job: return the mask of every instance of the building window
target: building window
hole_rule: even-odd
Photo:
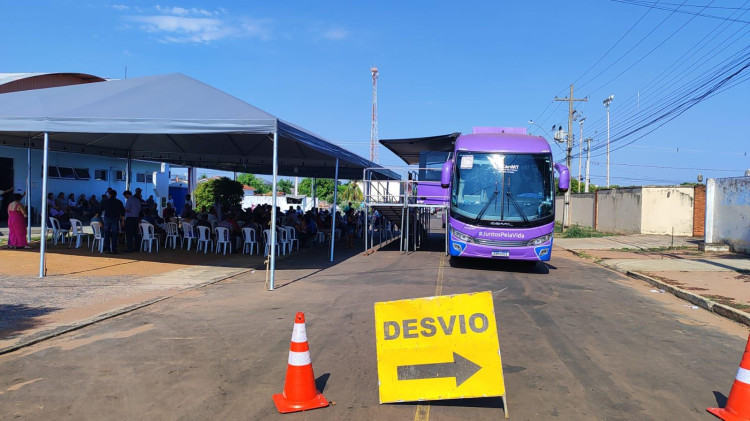
[[[121,170],[115,170],[115,180],[118,181],[125,181],[125,171]]]
[[[136,182],[143,183],[145,182],[145,174],[143,173],[137,173],[136,176]]]
[[[73,168],[67,167],[58,167],[60,178],[67,179],[75,179],[76,177]]]
[[[101,170],[99,169],[94,171],[94,178],[95,180],[99,180],[106,181],[107,179],[107,170]]]
[[[57,167],[52,166],[48,166],[48,178],[60,178],[60,175]]]
[[[90,178],[90,174],[89,169],[85,168],[75,168],[74,170],[76,178],[76,179],[83,180],[89,180]]]
[[[145,182],[150,184],[153,183],[153,173],[146,173],[145,176]]]

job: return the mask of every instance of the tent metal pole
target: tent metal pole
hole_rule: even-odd
[[[336,211],[338,183],[339,165],[339,158],[336,158],[336,162],[334,184],[334,190],[333,203],[331,207],[332,210],[331,215],[332,219],[331,228],[331,240],[330,261],[333,262],[334,260],[335,231],[336,217]]]
[[[39,277],[44,279],[45,273],[45,263],[46,241],[46,224],[48,208],[47,207],[47,191],[48,169],[48,160],[49,138],[48,133],[45,131],[44,136],[43,165],[42,188],[42,214],[40,230],[41,234],[40,245],[40,260]]]
[[[31,243],[31,229],[32,225],[31,210],[31,152],[31,138],[29,141],[27,152],[27,172],[26,189],[25,196],[26,194],[27,226],[27,241]]]
[[[277,188],[278,166],[278,126],[273,136],[273,145],[272,196],[271,224],[270,231],[270,240],[271,244],[269,250],[270,254],[269,259],[270,272],[269,285],[268,291],[274,291],[276,254],[277,238],[276,227],[277,229]]]
[[[317,201],[316,192],[317,182],[316,178],[312,178],[311,183],[312,206],[313,209],[317,208],[317,206],[316,199]]]
[[[367,183],[366,192],[367,197],[365,202],[364,217],[364,231],[363,235],[364,239],[364,252],[367,253],[368,249],[369,224],[369,210],[371,209],[370,205],[371,197],[371,176],[370,179],[365,181]]]
[[[126,161],[126,190],[130,190],[131,189],[132,173],[131,175],[132,169],[132,159],[129,151],[128,154]]]

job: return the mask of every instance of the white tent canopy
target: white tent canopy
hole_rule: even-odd
[[[178,165],[267,174],[271,172],[272,135],[279,133],[279,175],[334,178],[336,157],[340,159],[340,177],[360,179],[364,168],[377,165],[306,130],[284,121],[258,108],[217,89],[181,74],[171,74],[105,82],[8,93],[0,96],[0,144],[26,147],[30,141],[32,147],[41,148],[41,133],[49,133],[50,149],[79,153],[158,161]],[[383,170],[380,174],[386,178],[397,177],[391,171]]]
[[[276,194],[276,175],[361,179],[364,169],[378,166],[306,130],[289,123],[215,88],[181,74],[170,74],[88,84],[15,92],[0,95],[0,145],[39,148],[49,150],[166,162],[175,165],[257,173],[274,175],[274,199]],[[273,286],[275,232],[272,228],[271,271],[271,290]],[[375,173],[384,178],[398,178],[396,174],[384,169]],[[43,236],[40,275],[43,276],[45,240]],[[42,215],[46,220],[46,202],[43,198]],[[43,188],[46,194],[46,162]],[[271,226],[276,225],[274,212]]]

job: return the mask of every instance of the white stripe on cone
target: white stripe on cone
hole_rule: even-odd
[[[311,359],[309,351],[302,352],[298,352],[290,351],[289,353],[288,364],[294,366],[303,366],[311,364]]]
[[[736,377],[736,380],[746,384],[750,386],[750,370],[745,369],[741,367],[739,367]]]
[[[307,342],[306,328],[304,323],[295,323],[294,325],[292,338],[291,341],[297,343],[302,343]]]

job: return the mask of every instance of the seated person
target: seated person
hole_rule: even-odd
[[[50,209],[50,216],[56,219],[59,223],[61,230],[69,230],[72,226],[68,212],[61,210],[54,208],[54,207]]]
[[[167,203],[167,206],[163,209],[162,213],[164,221],[169,221],[176,216],[175,211],[175,209],[170,205],[172,204]]]
[[[142,220],[147,222],[154,226],[154,233],[162,236],[166,235],[166,231],[160,227],[157,220],[154,216],[149,208],[143,208],[143,216]]]

